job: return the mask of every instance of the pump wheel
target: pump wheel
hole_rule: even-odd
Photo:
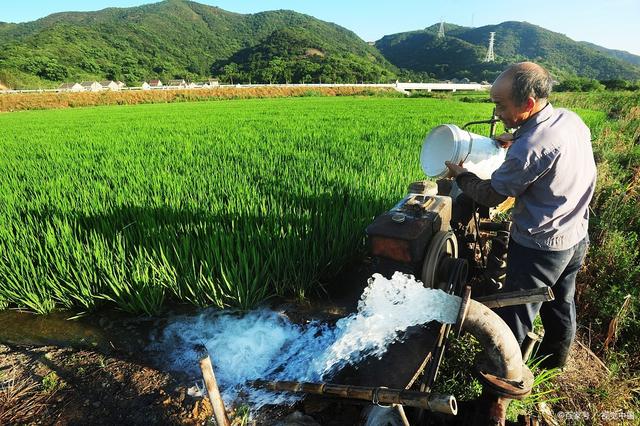
[[[438,270],[444,258],[458,258],[458,246],[455,234],[451,231],[438,231],[433,237],[426,252],[422,269],[421,279],[425,287],[445,289],[447,282],[441,282],[438,276]]]

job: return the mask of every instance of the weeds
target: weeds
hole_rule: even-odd
[[[30,380],[26,377],[20,377],[17,369],[9,369],[0,376],[0,424],[14,424],[19,421],[34,420],[41,414],[45,407],[45,401],[43,397],[38,394],[38,385]]]
[[[57,391],[66,387],[66,383],[59,377],[55,371],[52,371],[46,375],[42,380],[42,388],[45,393],[52,394]]]
[[[580,317],[596,331],[597,350],[602,358],[619,367],[620,360],[624,358],[627,364],[621,369],[634,371],[640,368],[640,359],[637,355],[637,346],[640,342],[640,319],[637,314],[640,307],[640,227],[640,147],[635,141],[640,134],[640,93],[604,93],[579,96],[565,93],[555,95],[560,105],[596,109],[605,112],[609,118],[601,122],[594,137],[593,145],[598,167],[598,181],[595,195],[591,204],[590,235],[591,242],[589,254],[578,280],[577,294]],[[623,353],[615,353],[606,349],[613,337],[617,337],[616,350]],[[619,311],[627,299],[624,311]]]
[[[515,422],[519,414],[531,414],[538,411],[538,406],[546,404],[552,405],[565,398],[554,395],[554,378],[562,374],[562,370],[558,368],[550,369],[540,369],[539,366],[545,358],[532,358],[526,363],[534,374],[534,381],[532,387],[532,392],[522,400],[513,400],[509,406],[507,414],[507,418]]]
[[[158,103],[186,102],[224,99],[239,99],[262,98],[340,96],[360,95],[365,96],[379,95],[386,96],[397,96],[401,94],[392,89],[379,89],[351,87],[322,87],[311,89],[304,87],[264,87],[246,88],[224,87],[208,89],[164,90],[136,91],[121,91],[70,93],[65,92],[55,93],[36,93],[0,95],[0,112],[84,107],[106,105],[128,105]]]

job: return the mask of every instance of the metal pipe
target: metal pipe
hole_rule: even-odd
[[[524,362],[528,361],[532,354],[535,347],[536,343],[540,342],[540,338],[537,334],[532,332],[528,332],[525,338],[521,347],[522,354]]]
[[[540,288],[503,293],[479,297],[475,301],[481,303],[489,308],[496,308],[524,304],[545,302],[554,300],[554,296],[551,287],[544,287]]]
[[[521,399],[530,393],[533,385],[533,375],[523,361],[520,346],[511,330],[503,320],[488,307],[477,301],[470,298],[470,290],[467,286],[461,302],[456,329],[472,334],[477,339],[484,350],[480,362],[476,365],[483,388],[482,396],[477,402],[479,410],[473,425],[487,425],[504,426],[506,419],[506,411],[511,399]]]
[[[270,381],[256,380],[248,383],[251,387],[265,389],[273,391],[281,391],[313,394],[343,398],[369,401],[375,404],[382,404],[399,405],[420,408],[435,412],[453,415],[457,415],[457,401],[452,395],[442,395],[399,389],[391,389],[384,387],[370,387],[354,386],[326,383],[318,383],[283,381]]]
[[[497,118],[496,119],[495,114],[491,119],[483,120],[473,121],[466,123],[462,126],[463,131],[464,130],[471,125],[484,124],[492,124],[496,123],[501,120]]]

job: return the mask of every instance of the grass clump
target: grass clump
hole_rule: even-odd
[[[598,181],[595,195],[591,205],[590,232],[591,243],[585,266],[578,279],[577,297],[581,322],[594,334],[595,348],[603,357],[619,363],[621,354],[630,354],[626,357],[626,369],[633,371],[640,368],[640,361],[636,349],[640,343],[640,319],[638,315],[640,304],[640,205],[640,94],[633,92],[609,92],[596,94],[556,94],[559,104],[574,107],[588,107],[602,110],[608,118],[601,122],[594,137],[593,146],[598,168]],[[628,298],[625,309],[621,309]]]

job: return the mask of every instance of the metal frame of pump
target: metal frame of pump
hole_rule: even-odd
[[[478,295],[487,296],[502,288],[506,271],[506,255],[511,223],[509,221],[497,223],[490,220],[489,209],[478,205],[468,198],[459,200],[452,200],[452,223],[456,218],[472,216],[466,223],[456,223],[450,230],[438,232],[434,237],[426,250],[420,277],[425,286],[436,287],[438,271],[448,271],[448,278],[444,289],[442,283],[438,286],[451,294],[470,297],[470,287],[465,287],[467,280],[480,277],[484,283],[483,288],[477,291]],[[436,379],[452,325],[442,325],[440,337],[432,357],[432,361],[427,366],[420,384],[420,392],[430,392]],[[481,124],[490,124],[489,137],[494,139],[498,120],[494,108],[491,119],[468,122],[461,127],[465,131],[469,126]],[[438,194],[448,196],[453,192],[452,187],[437,181]],[[491,240],[490,248],[485,257],[485,241],[480,232],[488,233]],[[467,210],[462,212],[456,210]]]

